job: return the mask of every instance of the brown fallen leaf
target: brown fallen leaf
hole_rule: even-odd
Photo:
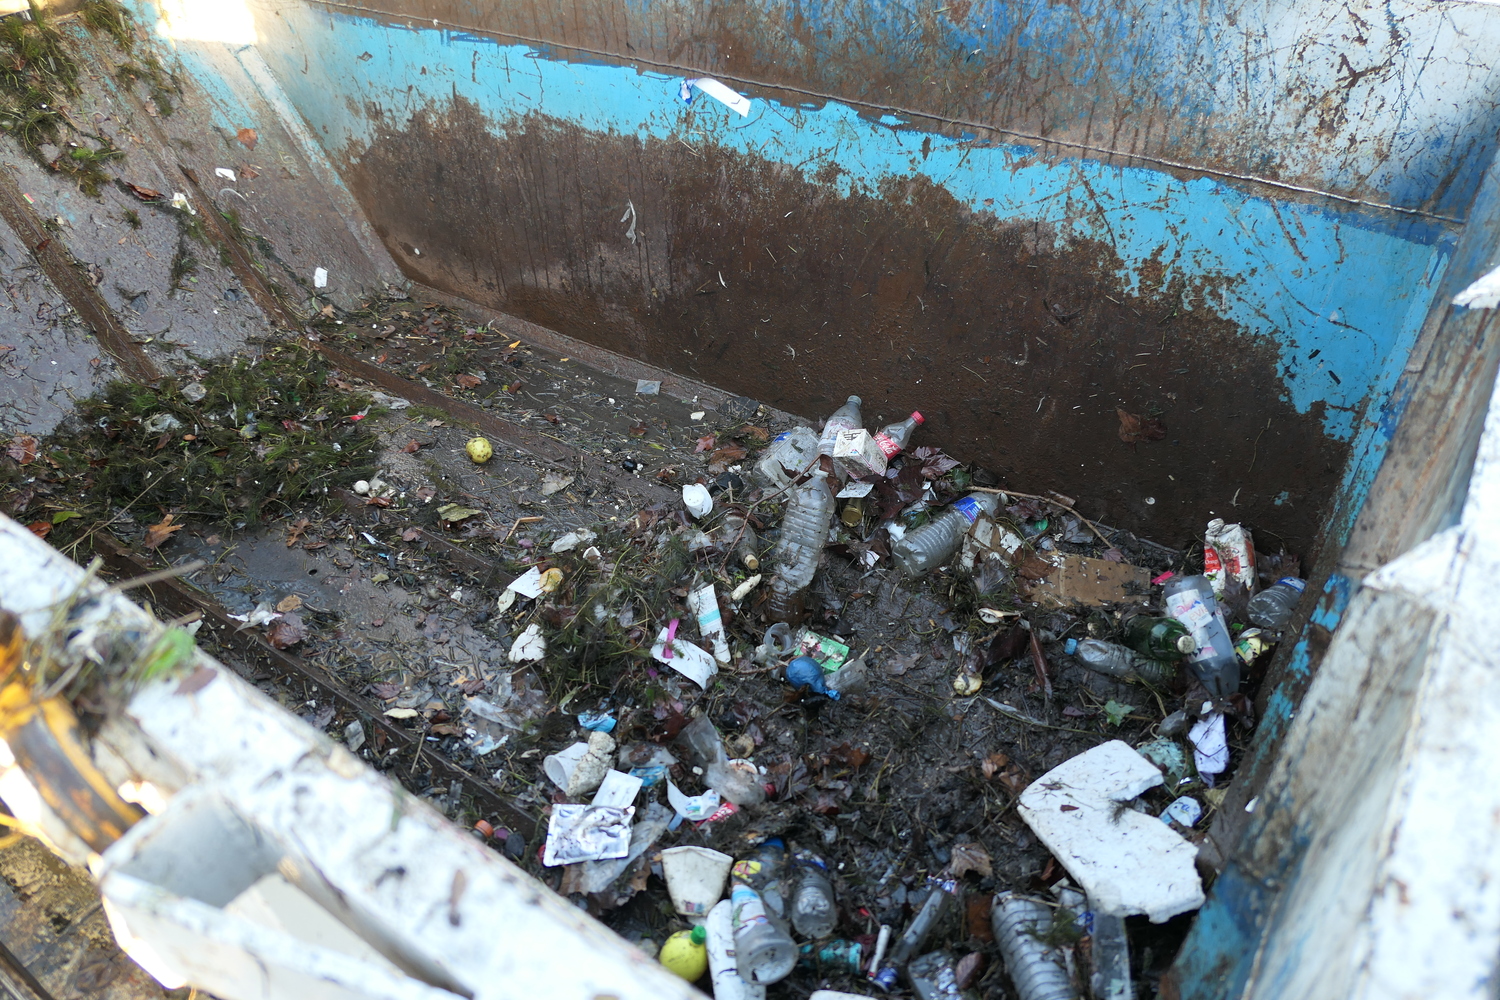
[[[297,542],[301,540],[310,523],[308,519],[302,518],[290,526],[288,530],[286,544],[288,548],[293,547]]]
[[[455,378],[456,383],[463,389],[472,389],[482,384],[482,379],[474,375],[466,373],[460,373]]]
[[[242,127],[237,130],[236,136],[238,141],[248,149],[253,150],[258,140],[258,136],[255,129],[247,127]]]
[[[647,433],[648,427],[642,422],[637,424],[633,425],[628,428],[628,433],[632,436],[643,436]]]
[[[987,757],[981,764],[982,773],[986,779],[992,778],[1004,768],[1011,761],[1005,753],[997,752]]]
[[[1120,424],[1118,432],[1121,441],[1134,445],[1140,441],[1159,440],[1164,439],[1166,432],[1165,426],[1159,419],[1134,414],[1122,408],[1117,407],[1117,414]]]
[[[143,543],[146,548],[155,550],[184,526],[180,524],[172,524],[176,515],[166,514],[161,522],[148,527]]]
[[[416,527],[408,527],[402,533],[402,540],[408,542],[415,541],[421,537],[422,533],[421,529]]]
[[[958,963],[956,970],[956,985],[960,991],[966,990],[983,972],[987,964],[987,955],[983,952],[971,952],[963,957]]]
[[[35,460],[38,440],[30,435],[21,435],[14,438],[7,448],[7,455],[22,466],[26,465]]]
[[[276,611],[284,613],[294,611],[300,608],[303,604],[303,600],[300,596],[293,594],[282,599],[276,606]]]
[[[306,635],[306,630],[300,616],[294,612],[286,614],[272,624],[267,634],[268,641],[276,648],[284,650],[302,641]]]
[[[175,695],[184,695],[196,692],[204,688],[217,677],[217,672],[213,667],[203,666],[181,680],[175,691]]]
[[[841,745],[831,748],[828,752],[829,759],[838,761],[857,770],[870,760],[870,754],[846,741]]]
[[[52,529],[52,525],[50,521],[37,521],[28,524],[28,529],[39,538],[46,538]]]
[[[157,190],[127,182],[126,186],[134,196],[143,201],[152,201],[162,198],[162,193]]]
[[[948,870],[954,878],[959,878],[970,871],[978,873],[983,877],[991,877],[993,873],[991,858],[983,846],[975,842],[952,845]]]
[[[400,691],[400,685],[393,682],[379,682],[371,685],[370,689],[372,694],[381,700],[388,701],[396,698]]]
[[[416,453],[421,447],[420,443],[414,439],[411,439],[401,450],[403,453],[412,454]]]
[[[709,434],[698,438],[694,451],[696,453],[702,453],[714,449],[716,442],[716,434]]]

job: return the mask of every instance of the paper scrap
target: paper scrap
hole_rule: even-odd
[[[319,267],[314,270],[314,284],[315,288],[323,288],[327,286],[328,282],[328,272],[326,268]]]
[[[542,592],[542,574],[538,567],[533,567],[511,582],[507,589],[527,598],[537,598]]]
[[[546,641],[541,632],[539,625],[533,623],[527,627],[513,643],[508,654],[509,661],[513,663],[532,662],[540,660],[544,657],[546,649]]]
[[[867,496],[874,488],[875,484],[871,482],[863,482],[856,480],[852,480],[835,496],[839,498],[861,498]]]
[[[676,812],[691,822],[700,822],[712,816],[719,806],[720,799],[717,793],[710,790],[699,796],[689,796],[684,793],[669,779],[667,785],[667,796],[670,804]]]
[[[658,661],[671,667],[706,690],[708,680],[719,670],[714,656],[696,645],[681,639],[669,637],[668,629],[664,628],[659,633],[656,644],[651,648],[651,655]]]
[[[710,78],[693,78],[683,80],[679,89],[679,96],[685,103],[691,103],[693,87],[721,102],[743,116],[748,116],[752,101],[716,79]]]
[[[617,770],[609,770],[591,802],[595,806],[608,806],[620,808],[631,806],[644,783],[643,779]]]
[[[624,808],[576,804],[556,804],[552,807],[543,859],[544,866],[551,867],[585,861],[624,857],[630,852],[631,818],[635,811],[633,807]]]
[[[1211,786],[1212,776],[1223,772],[1229,765],[1229,749],[1223,713],[1215,712],[1195,723],[1189,731],[1188,739],[1193,748],[1194,760],[1198,771]]]

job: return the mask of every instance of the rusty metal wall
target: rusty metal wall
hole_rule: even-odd
[[[1079,498],[1086,513],[1170,542],[1186,542],[1212,512],[1252,524],[1265,544],[1310,554],[1326,525],[1340,539],[1389,436],[1382,408],[1414,339],[1495,136],[1492,72],[1454,48],[1500,32],[1492,10],[1432,3],[1300,13],[1290,4],[957,4],[918,12],[899,4],[488,3],[429,0],[310,4],[251,2],[259,48],[404,272],[419,281],[816,419],[853,390],[865,396],[869,423],[919,408],[930,417],[927,436],[1022,488],[1055,488]],[[677,97],[682,76],[723,76],[755,100],[746,118],[700,94],[690,106]],[[1166,439],[1132,444],[1120,440],[1117,407],[1163,420]]]

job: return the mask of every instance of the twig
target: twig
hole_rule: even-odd
[[[546,519],[541,516],[519,517],[500,544],[504,545],[519,527],[521,524],[539,522]]]
[[[1030,644],[1035,670],[1039,679],[1042,683],[1046,697],[1050,699],[1054,693],[1047,668],[1047,663],[1040,646],[1035,629],[1031,629],[1029,633],[1030,637]]]
[[[1006,717],[1038,727],[1060,731],[1077,733],[1097,737],[1097,733],[1049,724],[1019,711],[1013,707],[999,702],[984,695],[981,700]]]
[[[1039,500],[1053,504],[1077,516],[1106,546],[1113,547],[1113,542],[1104,536],[1097,526],[1073,507],[1053,497],[1031,494],[1008,489],[992,488],[971,485],[969,489],[973,491],[1013,496]]]

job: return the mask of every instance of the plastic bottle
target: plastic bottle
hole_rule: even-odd
[[[1268,629],[1279,630],[1289,622],[1306,587],[1305,581],[1291,577],[1285,577],[1278,580],[1274,585],[1251,598],[1246,609],[1247,618],[1255,625]]]
[[[917,1000],[969,1000],[974,996],[972,992],[960,989],[958,985],[957,962],[952,952],[940,951],[924,955],[912,962],[908,968],[908,977]]]
[[[734,944],[730,901],[726,899],[716,904],[710,912],[705,923],[707,934],[707,955],[711,978],[714,1000],[765,1000],[765,987],[747,982],[740,977]]]
[[[987,493],[972,493],[966,497],[957,501],[947,510],[925,525],[909,531],[891,546],[892,556],[908,577],[918,577],[947,561],[958,548],[964,536],[982,512],[992,517],[998,508],[998,495]]]
[[[1125,643],[1142,655],[1160,660],[1175,660],[1183,656],[1190,655],[1196,651],[1196,643],[1186,626],[1174,618],[1137,615],[1126,620],[1124,629]]]
[[[810,481],[794,488],[782,524],[779,538],[771,558],[776,574],[772,581],[767,616],[772,621],[790,622],[799,619],[803,613],[804,593],[813,580],[823,550],[827,543],[835,503],[833,493],[828,489],[826,474],[820,469],[814,469]]]
[[[1149,658],[1123,646],[1095,639],[1085,639],[1078,642],[1074,655],[1088,668],[1099,673],[1127,680],[1137,678],[1155,686],[1166,686],[1176,678],[1178,671],[1175,664]]]
[[[992,929],[1006,969],[1020,1000],[1076,1000],[1077,996],[1066,968],[1059,960],[1059,953],[1039,939],[1052,924],[1052,910],[1043,903],[1006,892],[996,895],[992,909]]]
[[[1129,948],[1124,920],[1121,916],[1104,914],[1093,908],[1093,929],[1091,937],[1091,956],[1093,967],[1090,984],[1095,1000],[1131,1000],[1136,995],[1132,985]]]
[[[939,882],[933,884],[926,899],[892,951],[889,960],[889,965],[895,967],[905,965],[920,948],[933,929],[952,907],[957,886],[953,881]]]
[[[791,481],[787,470],[800,476],[818,457],[819,436],[808,427],[798,426],[777,436],[760,456],[755,467],[758,474],[775,487],[784,487]]]
[[[746,856],[736,861],[731,870],[732,883],[747,885],[758,892],[773,918],[779,921],[785,919],[785,910],[783,884],[786,873],[786,845],[780,837],[773,837],[766,840]]]
[[[888,460],[898,454],[906,448],[914,434],[915,428],[925,422],[925,418],[915,410],[907,420],[889,425],[874,435],[875,441]]]
[[[747,885],[735,884],[730,897],[734,945],[738,970],[741,978],[752,984],[767,984],[779,981],[789,975],[797,963],[798,949],[791,937],[770,920],[762,896]]]
[[[830,697],[862,693],[868,689],[869,680],[865,654],[846,663],[826,678],[826,685],[830,692]]]
[[[841,430],[860,428],[862,424],[861,409],[861,398],[851,394],[844,405],[828,418],[824,425],[818,444],[818,455],[832,457],[835,442]]]
[[[688,982],[695,982],[702,977],[708,966],[708,958],[706,945],[707,933],[705,926],[699,926],[674,933],[667,939],[657,958],[664,967]]]
[[[735,556],[747,569],[754,571],[759,568],[760,561],[757,553],[758,537],[754,529],[742,515],[731,513],[726,516],[719,532],[718,542],[723,549],[732,550]]]
[[[838,914],[835,894],[825,861],[809,851],[799,850],[795,855],[796,878],[791,900],[791,920],[798,934],[806,938],[820,939],[831,935],[837,925]]]
[[[1225,697],[1239,689],[1240,663],[1222,613],[1219,609],[1209,581],[1204,575],[1174,578],[1164,589],[1164,599],[1169,613],[1188,627],[1199,649],[1189,658],[1189,668],[1214,697]]]
[[[693,758],[704,770],[703,778],[706,785],[727,800],[741,806],[759,804],[765,800],[765,789],[756,774],[751,774],[747,768],[737,766],[729,760],[721,738],[708,716],[701,715],[683,729],[678,738],[688,749]]]

